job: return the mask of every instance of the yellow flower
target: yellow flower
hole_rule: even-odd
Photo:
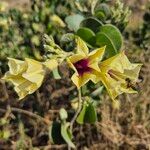
[[[117,96],[123,93],[137,93],[137,92],[132,86],[132,84],[137,82],[138,80],[138,76],[142,65],[137,63],[131,63],[128,59],[124,52],[122,52],[100,63],[99,66],[101,72],[100,75],[100,79],[106,88],[112,100],[115,100]]]
[[[46,67],[50,69],[52,69],[56,67],[56,63],[54,60],[50,60],[43,63],[37,61],[32,59],[26,58],[25,57],[25,61],[23,61],[11,58],[8,58],[9,60],[8,64],[9,68],[9,70],[2,79],[3,79],[7,81],[11,81],[14,85],[15,86],[14,88],[17,93],[19,97],[19,99],[23,99],[26,95],[31,94],[37,90],[41,85],[43,81],[46,71]],[[51,61],[51,66],[50,64]]]
[[[77,87],[78,89],[85,84],[90,80],[94,82],[94,83],[98,82],[98,78],[97,77],[99,70],[98,63],[102,58],[104,54],[105,50],[105,47],[99,48],[89,53],[89,50],[86,44],[81,38],[77,37],[76,39],[77,47],[77,54],[74,55],[69,57],[67,60],[69,64],[69,65],[75,72],[71,78],[73,82]]]

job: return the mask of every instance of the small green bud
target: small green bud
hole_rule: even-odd
[[[59,113],[61,120],[66,120],[68,117],[67,111],[63,108],[61,108],[59,112]]]

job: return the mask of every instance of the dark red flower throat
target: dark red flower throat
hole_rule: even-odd
[[[87,59],[84,59],[80,60],[75,63],[74,64],[74,65],[78,72],[81,77],[85,72],[90,72],[91,70],[91,68],[87,65],[89,64],[89,60]]]

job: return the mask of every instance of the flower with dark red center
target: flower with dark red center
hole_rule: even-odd
[[[80,60],[75,63],[74,64],[75,67],[79,75],[82,76],[84,73],[92,71],[90,70],[92,69],[88,66],[89,64],[89,60],[87,59],[83,59],[81,60]]]
[[[71,56],[67,59],[69,65],[75,72],[71,78],[74,84],[79,88],[85,84],[90,80],[94,82],[95,83],[97,83],[99,79],[97,76],[98,75],[100,70],[98,64],[101,60],[105,51],[105,47],[99,48],[89,53],[89,52],[88,48],[86,44],[81,38],[77,37],[76,39],[77,47],[77,53]]]

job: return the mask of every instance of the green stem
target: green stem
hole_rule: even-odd
[[[73,126],[76,120],[76,119],[78,116],[82,108],[82,102],[81,89],[78,89],[78,107],[76,113],[75,113],[73,118],[72,119],[70,123],[70,130],[72,134],[73,132]],[[71,149],[68,145],[68,150],[70,150]]]

